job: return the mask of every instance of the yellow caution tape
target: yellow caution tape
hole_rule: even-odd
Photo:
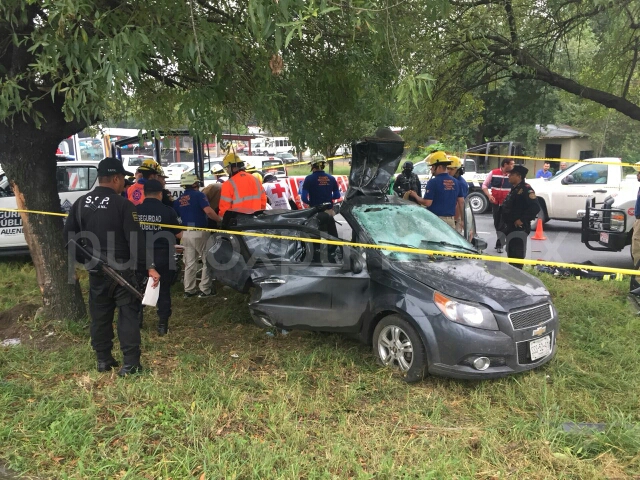
[[[535,266],[542,265],[553,267],[580,269],[619,275],[637,275],[639,270],[604,267],[560,262],[520,259],[479,254],[470,254],[446,251],[411,248],[388,245],[366,244],[339,240],[317,239],[293,236],[269,234],[242,231],[171,225],[152,222],[140,222],[141,224],[158,226],[171,229],[179,229],[187,231],[202,231],[214,233],[222,233],[232,235],[275,239],[341,246],[372,249],[433,256],[436,255],[449,257],[491,261],[495,262]],[[40,211],[0,208],[0,211],[27,213],[61,216],[68,216],[64,213],[44,212]]]
[[[581,163],[586,163],[608,165],[633,167],[637,165],[631,163],[588,159],[590,160],[582,160],[562,158],[530,157],[532,156],[501,155],[466,152],[462,155],[469,156],[494,157],[499,158],[503,158],[518,159],[551,162]]]

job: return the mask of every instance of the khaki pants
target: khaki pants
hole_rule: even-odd
[[[196,279],[198,263],[198,257],[201,257],[203,265],[201,279],[199,286],[200,291],[206,294],[210,294],[212,281],[207,266],[205,252],[207,241],[211,235],[209,232],[197,231],[183,231],[182,244],[184,248],[184,262],[185,266],[184,281],[184,288],[186,293],[195,293],[196,287]]]
[[[640,261],[640,219],[636,219],[634,223],[631,247],[631,250],[634,263],[634,266],[637,266]]]
[[[455,220],[453,216],[440,216],[439,218],[446,222],[448,225],[455,229],[456,229]]]

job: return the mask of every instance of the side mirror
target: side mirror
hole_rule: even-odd
[[[481,237],[475,237],[472,239],[472,243],[479,251],[483,251],[487,249],[488,245],[488,244],[485,240],[480,238]]]
[[[572,175],[570,174],[569,174],[561,180],[561,182],[563,185],[572,184],[574,183],[574,179]]]

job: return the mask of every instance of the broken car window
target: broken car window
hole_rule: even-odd
[[[425,245],[443,242],[436,250],[467,252],[474,247],[436,216],[424,208],[416,205],[364,205],[353,208],[352,212],[357,221],[370,236],[376,244],[400,244],[415,248],[423,248],[434,249]],[[413,254],[384,251],[385,255],[390,255],[399,260],[414,258]]]

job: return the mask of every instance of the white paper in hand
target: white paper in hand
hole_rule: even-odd
[[[148,306],[156,306],[159,297],[160,283],[158,283],[157,287],[153,289],[153,279],[149,278],[147,282],[146,288],[143,300],[142,299],[142,304]]]

